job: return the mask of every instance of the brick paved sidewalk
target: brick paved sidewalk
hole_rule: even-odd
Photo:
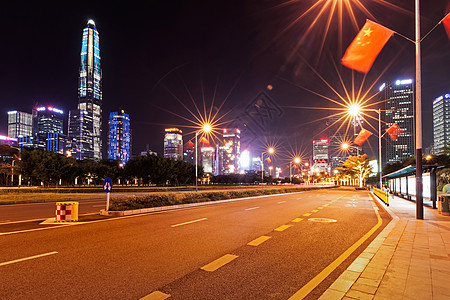
[[[395,196],[387,210],[394,218],[363,252],[329,288],[319,299],[338,299],[450,299],[450,285],[446,282],[450,276],[450,216],[445,216],[438,214],[437,210],[424,206],[424,220],[415,220],[415,203]]]

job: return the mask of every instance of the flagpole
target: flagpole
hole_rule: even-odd
[[[416,65],[416,102],[416,148],[416,219],[423,219],[423,211],[422,178],[422,119],[421,96],[421,69],[420,26],[420,15],[419,0],[415,0],[415,43]]]

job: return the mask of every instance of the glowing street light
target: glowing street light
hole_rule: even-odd
[[[264,152],[262,152],[261,157],[261,164],[262,176],[261,174],[262,180],[262,184],[264,181],[264,153],[268,153],[268,155],[272,155],[276,152],[275,151],[274,147],[270,147]]]
[[[361,109],[360,105],[359,105],[355,103],[353,104],[351,104],[348,108],[348,114],[354,117],[356,117],[361,114]]]
[[[345,142],[341,144],[341,148],[344,150],[346,150],[350,147],[348,143],[346,142]]]
[[[299,164],[301,160],[299,157],[296,157],[292,160],[291,160],[289,164],[290,168],[290,183],[292,183],[292,162],[296,163],[294,164]]]
[[[207,123],[206,123],[201,126],[201,129],[195,132],[195,183],[196,191],[198,191],[198,135],[199,133],[206,134],[210,133],[213,129],[211,124]]]

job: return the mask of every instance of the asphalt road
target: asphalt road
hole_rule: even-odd
[[[377,212],[367,192],[333,189],[260,197],[221,204],[113,219],[102,220],[76,225],[44,225],[38,230],[9,234],[0,233],[0,299],[54,299],[62,297],[76,299],[138,299],[153,293],[171,294],[171,299],[288,299],[323,270],[377,224]],[[364,248],[360,247],[306,297],[316,299]],[[383,221],[380,231],[389,221],[386,215],[380,210]],[[337,222],[321,222],[321,217]]]

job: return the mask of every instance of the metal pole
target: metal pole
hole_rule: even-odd
[[[416,119],[416,219],[423,219],[423,211],[422,178],[422,120],[421,97],[421,64],[420,31],[420,15],[419,0],[415,0],[415,30],[416,74]]]
[[[264,161],[263,157],[264,151],[261,155],[261,164],[262,176],[261,174],[262,180],[262,184],[264,181],[264,164],[263,160]]]
[[[109,211],[110,198],[110,194],[108,191],[107,196],[106,211]]]
[[[196,193],[198,190],[198,141],[197,143],[198,130],[195,135],[195,185]]]
[[[292,166],[292,162],[290,162],[290,183],[292,183],[292,170],[291,172]]]
[[[379,177],[380,183],[379,181],[380,186],[380,190],[382,190],[382,157],[381,138],[381,134],[382,136],[381,129],[381,110],[380,108],[377,112],[379,116],[378,121],[379,141],[378,139],[379,147]]]

